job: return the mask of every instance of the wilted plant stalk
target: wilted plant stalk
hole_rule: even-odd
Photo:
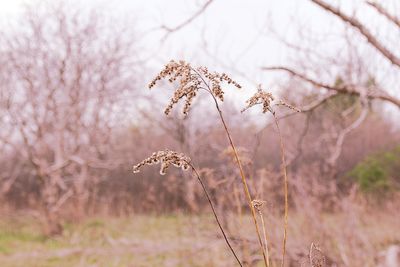
[[[200,89],[206,90],[212,96],[217,110],[235,157],[236,162],[239,170],[244,191],[251,213],[255,227],[258,240],[263,257],[265,265],[267,265],[267,261],[263,246],[262,240],[256,217],[256,213],[252,203],[252,198],[248,187],[247,182],[243,168],[235,146],[219,105],[217,98],[222,101],[224,93],[221,87],[221,82],[225,82],[233,85],[238,88],[241,88],[241,86],[224,73],[220,74],[216,72],[210,73],[206,67],[200,67],[196,69],[192,68],[189,63],[182,61],[176,62],[171,60],[149,85],[150,89],[160,80],[167,77],[169,82],[175,82],[179,77],[179,85],[165,111],[166,114],[168,115],[174,105],[182,98],[186,98],[183,111],[184,115],[187,115],[192,102]]]
[[[255,227],[260,247],[263,255],[264,262],[268,267],[268,263],[266,255],[264,251],[260,231],[257,222],[255,209],[252,204],[252,198],[247,184],[247,180],[244,172],[243,167],[241,162],[236,148],[233,142],[233,140],[229,131],[223,115],[218,103],[218,102],[211,89],[205,81],[200,74],[199,75],[208,89],[207,91],[209,92],[213,99],[221,121],[234,154],[235,160],[239,170],[244,191],[251,213]]]
[[[275,124],[277,128],[278,133],[280,142],[281,166],[282,171],[284,178],[284,229],[284,233],[282,249],[282,265],[280,266],[284,267],[285,258],[286,250],[287,235],[288,221],[288,181],[286,164],[285,155],[284,151],[285,152],[283,140],[280,129],[278,121],[276,117],[275,113],[272,113],[274,118]]]
[[[228,246],[235,258],[239,265],[242,267],[242,264],[234,250],[229,241],[227,237],[220,221],[218,217],[214,206],[212,202],[209,194],[199,174],[195,168],[190,164],[190,168],[191,167],[193,172],[195,173],[196,177],[200,183],[204,192],[209,203],[216,221]]]
[[[168,150],[160,151],[154,153],[149,157],[144,160],[133,167],[133,172],[137,174],[142,166],[148,165],[161,164],[160,173],[161,175],[165,175],[168,168],[171,165],[182,168],[182,170],[188,170],[190,166],[192,171],[195,175],[201,185],[204,192],[211,208],[212,212],[225,240],[225,241],[236,260],[241,267],[243,266],[232,246],[229,241],[223,228],[221,224],[210,196],[206,188],[204,183],[195,167],[191,163],[190,158],[181,153],[176,152]]]
[[[263,231],[264,244],[264,248],[267,259],[267,267],[269,267],[270,260],[269,258],[268,239],[267,237],[265,223],[263,217],[262,211],[262,207],[265,203],[265,201],[259,200],[253,200],[252,202],[254,207],[258,212],[260,218]]]
[[[288,186],[287,167],[285,157],[285,152],[283,140],[278,121],[275,112],[272,108],[272,102],[275,100],[272,94],[263,90],[260,84],[256,93],[247,101],[247,106],[241,111],[243,112],[248,109],[254,106],[259,104],[263,106],[263,113],[270,112],[273,116],[276,127],[278,132],[280,143],[281,165],[282,173],[284,177],[284,229],[282,249],[282,259],[281,266],[284,267],[286,251],[287,234],[288,222]],[[300,112],[300,110],[293,106],[281,100],[275,105],[284,106],[295,111]],[[263,231],[265,228],[263,225]]]

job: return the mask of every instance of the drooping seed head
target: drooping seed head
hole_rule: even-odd
[[[182,153],[180,153],[166,149],[161,151],[155,152],[149,157],[145,159],[133,167],[133,173],[137,173],[140,172],[140,168],[146,165],[153,165],[161,163],[160,172],[161,175],[165,175],[170,165],[181,168],[184,170],[188,170],[190,166],[191,159]]]

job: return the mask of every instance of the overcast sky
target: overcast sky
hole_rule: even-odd
[[[158,28],[162,25],[173,27],[180,24],[197,11],[206,1],[194,0],[190,1],[186,0],[87,0],[79,2],[98,7],[108,13],[121,17],[128,17],[130,22],[137,30],[142,49],[140,53],[142,58],[146,59],[149,67],[158,70],[163,64],[171,59],[185,59],[196,65],[203,64],[233,74],[234,78],[247,85],[255,88],[255,84],[262,83],[268,88],[273,87],[275,74],[270,74],[260,70],[260,66],[283,65],[290,65],[293,56],[282,42],[277,39],[278,34],[295,44],[303,42],[298,36],[298,31],[302,28],[308,31],[323,34],[328,33],[334,37],[330,43],[327,37],[322,44],[315,43],[315,49],[322,45],[325,53],[333,52],[341,45],[337,40],[336,36],[342,35],[343,25],[339,20],[322,11],[308,0],[214,0],[209,6],[206,11],[189,25],[172,34],[161,45],[160,40],[166,33]],[[352,13],[356,13],[369,23],[377,25],[382,22],[378,16],[372,14],[370,9],[354,9],[353,5],[361,4],[361,0],[352,1],[332,1],[332,3],[340,3],[341,8]],[[12,18],[21,8],[21,3],[35,1],[33,0],[0,0],[0,15],[4,18]],[[393,7],[400,7],[396,1],[391,1]]]
[[[320,20],[327,19],[316,8],[305,1],[296,1],[288,0],[284,1],[252,0],[248,1],[238,0],[215,0],[203,14],[189,25],[177,32],[170,35],[160,47],[160,40],[166,32],[156,29],[162,25],[173,27],[184,21],[199,9],[205,1],[169,0],[114,0],[110,1],[94,0],[86,0],[85,4],[94,5],[113,13],[131,17],[135,27],[139,32],[138,36],[144,44],[145,50],[142,56],[150,59],[150,65],[160,65],[173,58],[185,59],[197,64],[210,64],[219,65],[222,69],[225,64],[233,67],[240,72],[246,73],[247,77],[254,83],[262,82],[264,74],[259,71],[260,66],[282,63],[285,61],[285,48],[269,31],[272,21],[275,30],[281,34],[288,35],[294,26],[291,16],[297,14],[304,18],[311,18]],[[21,9],[21,3],[33,1],[12,0],[0,0],[0,15],[11,17]]]

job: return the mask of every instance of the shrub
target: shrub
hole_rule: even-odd
[[[349,176],[353,178],[359,186],[362,191],[374,193],[386,193],[395,190],[399,190],[400,178],[399,172],[400,170],[400,145],[393,150],[379,153],[369,156],[359,163],[349,172]]]

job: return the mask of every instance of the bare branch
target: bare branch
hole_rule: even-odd
[[[329,93],[324,96],[323,97],[318,99],[307,105],[300,108],[299,109],[301,113],[309,113],[313,111],[317,108],[325,103],[330,99],[335,96],[339,94],[334,92],[333,93]],[[299,112],[295,111],[290,111],[289,113],[279,116],[278,119],[279,120],[289,117],[296,114],[299,114]]]
[[[366,3],[372,7],[379,13],[385,17],[390,21],[394,23],[400,30],[400,19],[395,16],[396,15],[391,14],[382,6],[377,2],[375,1],[367,1]]]
[[[290,110],[289,112],[278,117],[277,118],[278,121],[292,116],[298,114],[307,114],[306,124],[300,136],[297,147],[297,151],[296,155],[291,158],[286,165],[291,165],[301,155],[302,151],[301,144],[308,131],[311,115],[314,110],[319,107],[325,103],[330,99],[336,96],[339,93],[331,92],[307,105],[300,108],[301,113],[294,111]],[[253,154],[256,154],[259,147],[260,142],[262,135],[266,129],[273,125],[273,121],[270,121],[261,129],[255,134],[255,138],[256,142],[253,150]]]
[[[378,40],[359,20],[354,17],[350,17],[342,12],[337,8],[329,4],[322,0],[310,0],[322,8],[331,13],[335,15],[343,21],[349,24],[354,28],[358,30],[363,36],[367,38],[368,42],[382,54],[386,58],[393,64],[400,68],[400,58],[398,57],[383,45],[381,41]]]
[[[62,205],[74,194],[72,189],[69,189],[66,193],[61,196],[57,202],[52,208],[51,206],[51,212],[55,212],[59,210]]]
[[[297,142],[296,149],[297,150],[294,156],[289,160],[288,161],[287,165],[289,166],[296,162],[299,159],[303,152],[303,142],[308,132],[310,125],[311,117],[312,113],[307,113],[305,121],[305,124]]]
[[[161,28],[166,31],[166,33],[162,39],[163,40],[165,40],[168,36],[168,35],[181,29],[188,25],[197,18],[203,13],[204,13],[207,8],[215,1],[213,0],[208,0],[200,9],[191,16],[181,23],[173,27],[169,27],[165,25],[162,25]]]
[[[333,152],[330,157],[329,156],[328,162],[330,166],[335,166],[338,159],[341,154],[345,137],[352,131],[359,127],[361,124],[366,118],[368,114],[368,105],[367,101],[365,97],[361,97],[361,100],[363,108],[361,113],[359,117],[352,123],[347,127],[340,132],[337,139]]]
[[[360,90],[353,85],[334,86],[318,81],[296,71],[296,70],[286,67],[278,66],[273,67],[263,67],[262,70],[280,71],[284,71],[290,74],[319,88],[323,88],[341,93],[344,93],[354,95],[360,95]],[[389,102],[395,105],[400,108],[400,99],[396,98],[397,97],[392,96],[385,92],[376,88],[373,92],[367,92],[367,97],[371,99],[378,99]]]

